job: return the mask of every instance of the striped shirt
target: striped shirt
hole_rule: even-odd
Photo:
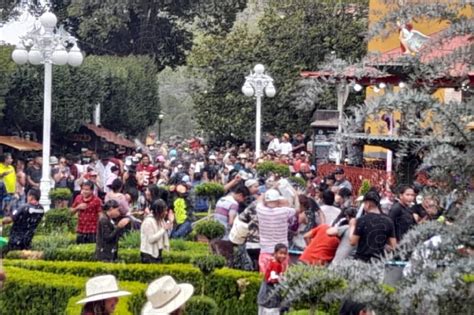
[[[257,209],[257,214],[259,225],[261,252],[266,253],[273,253],[276,244],[281,243],[288,246],[288,222],[289,218],[295,215],[295,209],[287,207],[269,208],[258,202]]]
[[[229,214],[236,215],[237,213],[239,208],[239,204],[238,203],[231,194],[228,195],[221,198],[220,198],[216,205],[214,216],[214,218],[226,227],[228,226],[229,218]]]

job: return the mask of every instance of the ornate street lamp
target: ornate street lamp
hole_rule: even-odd
[[[17,65],[22,65],[28,62],[33,65],[37,65],[44,64],[44,102],[43,137],[43,147],[42,156],[43,160],[42,171],[42,176],[40,185],[41,193],[40,204],[48,211],[50,206],[49,192],[51,188],[50,171],[49,159],[50,155],[51,117],[52,72],[52,65],[63,65],[68,64],[75,67],[81,65],[83,61],[83,56],[77,45],[77,40],[65,31],[62,27],[56,29],[57,17],[52,13],[47,10],[35,23],[34,29],[20,38],[20,42],[16,47],[12,54],[12,58]],[[68,52],[66,48],[72,44],[72,48]]]
[[[246,80],[242,88],[242,91],[245,96],[250,97],[255,96],[256,100],[256,128],[255,151],[255,157],[257,160],[260,156],[261,146],[261,99],[264,95],[264,94],[268,97],[274,97],[276,93],[276,90],[273,84],[273,79],[268,75],[264,74],[265,69],[262,64],[257,64],[254,68],[254,73],[251,72],[249,76],[246,76]]]

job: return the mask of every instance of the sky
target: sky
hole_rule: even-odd
[[[27,0],[21,0],[17,7],[21,13],[14,19],[7,21],[4,25],[0,26],[0,44],[7,44],[16,45],[19,41],[19,37],[25,34],[32,29],[35,21],[35,17],[29,12],[25,9],[25,5],[30,1]],[[47,0],[40,0],[40,4],[44,5],[49,1]]]

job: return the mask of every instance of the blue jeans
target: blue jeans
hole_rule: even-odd
[[[189,234],[192,230],[192,223],[188,220],[186,220],[186,221],[179,225],[174,228],[171,234],[171,238],[182,238]]]

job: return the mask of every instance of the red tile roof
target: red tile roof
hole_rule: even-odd
[[[0,136],[0,144],[6,145],[14,148],[21,151],[41,151],[42,149],[42,144],[35,142],[23,139],[16,136]]]
[[[97,126],[93,124],[85,124],[85,127],[92,131],[99,137],[103,138],[109,142],[118,145],[130,148],[135,148],[136,146],[133,142],[118,134],[114,132],[100,126]]]

